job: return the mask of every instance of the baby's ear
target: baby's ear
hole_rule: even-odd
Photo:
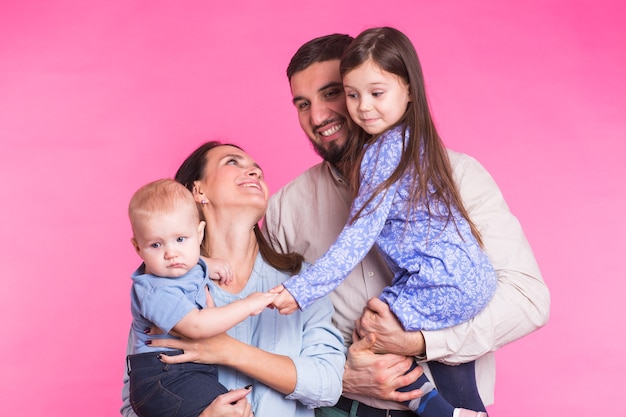
[[[136,240],[135,237],[132,237],[130,240],[130,241],[133,246],[135,250],[138,254],[140,253],[140,249]]]
[[[206,222],[204,221],[200,221],[198,228],[199,244],[202,244],[202,242],[204,238]]]

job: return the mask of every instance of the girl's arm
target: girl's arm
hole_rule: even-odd
[[[398,185],[397,181],[384,192],[377,195],[369,202],[358,219],[352,223],[346,223],[342,231],[326,253],[304,272],[285,281],[283,285],[303,310],[316,300],[332,292],[367,254],[375,243],[387,219],[393,204]],[[394,172],[400,160],[403,140],[400,131],[393,130],[384,134],[366,150],[361,167],[361,185],[357,196],[352,203],[349,219],[353,217],[372,196],[372,192]]]

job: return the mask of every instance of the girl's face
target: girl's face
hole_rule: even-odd
[[[411,99],[408,86],[401,77],[383,70],[373,60],[369,60],[343,75],[343,83],[348,111],[353,121],[369,134],[378,134],[387,130],[401,120]]]
[[[197,200],[205,200],[209,208],[219,209],[223,208],[233,211],[252,209],[258,213],[259,220],[265,213],[269,192],[263,177],[263,173],[260,167],[248,154],[236,147],[226,145],[216,147],[208,151],[206,155],[207,160],[203,180],[196,182],[196,189],[203,194]]]

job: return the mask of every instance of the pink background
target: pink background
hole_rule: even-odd
[[[0,414],[8,416],[112,416],[117,414],[129,320],[129,275],[139,262],[130,245],[126,206],[131,193],[147,181],[172,175],[182,159],[204,140],[217,139],[239,143],[261,163],[273,191],[317,161],[297,123],[285,74],[288,59],[305,40],[332,32],[355,34],[370,26],[393,25],[411,37],[421,58],[436,119],[448,147],[476,156],[495,177],[513,211],[522,222],[552,294],[552,317],[545,328],[499,351],[496,403],[489,411],[494,416],[623,415],[623,375],[626,371],[624,320],[625,197],[626,107],[626,33],[622,2],[536,0],[521,2],[381,1],[233,1],[218,5],[211,1],[5,1],[0,2],[0,170],[2,181],[0,216],[2,283],[0,294],[1,345]]]

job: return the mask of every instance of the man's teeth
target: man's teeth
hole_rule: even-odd
[[[340,130],[343,126],[343,124],[337,124],[339,125],[335,125],[329,129],[325,131],[320,132],[320,133],[322,136],[326,137],[330,136]]]

